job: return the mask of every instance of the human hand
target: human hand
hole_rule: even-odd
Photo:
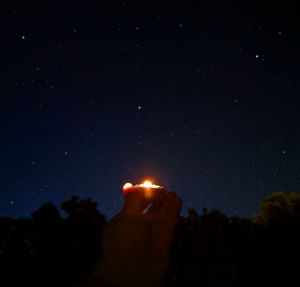
[[[97,266],[91,280],[95,284],[92,286],[99,286],[104,283],[110,286],[122,286],[126,287],[145,286],[153,287],[161,285],[166,269],[167,271],[169,260],[169,249],[173,233],[181,208],[182,202],[174,192],[168,192],[164,189],[151,190],[144,188],[133,186],[130,191],[125,193],[125,204],[121,212],[112,219],[108,224],[104,232],[103,239],[103,262]],[[150,208],[145,211],[145,208],[150,204]]]

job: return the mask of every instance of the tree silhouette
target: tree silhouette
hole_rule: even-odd
[[[263,224],[278,224],[282,223],[283,224],[287,224],[290,220],[294,219],[299,220],[300,212],[300,194],[294,193],[286,194],[282,192],[276,192],[263,199],[261,203],[261,209],[260,213],[256,217],[257,221]]]
[[[268,286],[281,284],[287,286],[298,280],[298,265],[294,263],[300,258],[300,193],[285,194],[277,191],[262,200],[260,212],[252,218],[228,217],[218,210],[209,211],[205,208],[201,214],[192,208],[186,217],[180,217],[174,236],[173,244],[171,250],[171,266],[164,286],[211,286]],[[0,218],[0,286],[75,286],[77,281],[84,280],[87,273],[97,260],[101,260],[102,252],[102,232],[106,224],[106,217],[97,210],[97,204],[91,199],[81,199],[77,197],[73,197],[62,203],[61,210],[66,214],[62,217],[59,209],[51,203],[47,203],[33,213],[31,218],[12,219],[8,218]]]
[[[101,241],[103,228],[106,222],[106,218],[97,209],[97,203],[90,199],[85,199],[81,200],[75,196],[68,200],[62,203],[61,208],[64,211],[68,214],[64,224],[64,232],[65,244],[64,248],[65,256],[68,260],[67,265],[70,276],[75,277],[79,274],[84,273],[91,264],[101,256],[102,252],[102,246]]]

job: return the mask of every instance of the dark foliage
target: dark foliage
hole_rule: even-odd
[[[180,218],[174,237],[171,253],[171,268],[166,279],[165,286],[274,286],[278,285],[287,286],[297,281],[298,260],[300,256],[300,195],[295,193],[287,195],[282,193],[275,193],[262,200],[261,212],[252,218],[227,217],[218,210],[208,212],[205,208],[202,214],[198,214],[195,210],[191,209],[188,216]],[[0,286],[68,286],[82,278],[96,260],[101,260],[101,237],[103,228],[106,223],[106,219],[97,209],[97,204],[90,199],[79,200],[76,196],[61,204],[61,209],[66,213],[67,217],[62,217],[59,210],[49,202],[32,214],[31,218],[12,219],[8,218],[0,218]]]
[[[76,282],[86,271],[101,255],[101,232],[106,221],[105,217],[97,210],[97,204],[90,199],[80,200],[76,197],[73,197],[69,200],[64,202],[61,207],[68,215],[66,218],[61,217],[59,210],[52,203],[47,203],[32,214],[32,218],[15,220],[7,218],[0,218],[0,270],[1,274],[0,281],[0,286],[65,286],[74,281]]]

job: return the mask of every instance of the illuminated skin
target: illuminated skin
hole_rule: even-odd
[[[133,185],[130,183],[125,183],[123,187],[123,191],[126,192],[126,190],[132,187]]]
[[[124,208],[108,223],[103,236],[103,261],[98,263],[93,271],[87,286],[138,287],[160,287],[169,263],[169,249],[171,242],[173,233],[182,205],[181,201],[174,192],[169,192],[161,186],[155,185],[148,181],[141,184],[133,185],[129,183],[125,184],[123,188],[125,200]]]

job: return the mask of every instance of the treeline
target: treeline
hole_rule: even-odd
[[[250,218],[228,217],[218,210],[208,212],[205,208],[200,215],[196,210],[190,209],[188,216],[180,218],[174,236],[171,252],[171,267],[165,281],[165,286],[280,286],[287,286],[293,283],[297,285],[300,253],[300,194],[295,193],[287,194],[277,192],[262,200],[260,213]],[[32,214],[30,218],[13,219],[4,217],[0,218],[0,286],[68,286],[74,282],[81,280],[96,261],[101,259],[101,238],[103,228],[107,222],[106,217],[97,210],[97,204],[89,198],[81,200],[77,197],[73,197],[61,204],[61,208],[66,214],[65,218],[60,215],[60,210],[51,203],[46,204]]]

